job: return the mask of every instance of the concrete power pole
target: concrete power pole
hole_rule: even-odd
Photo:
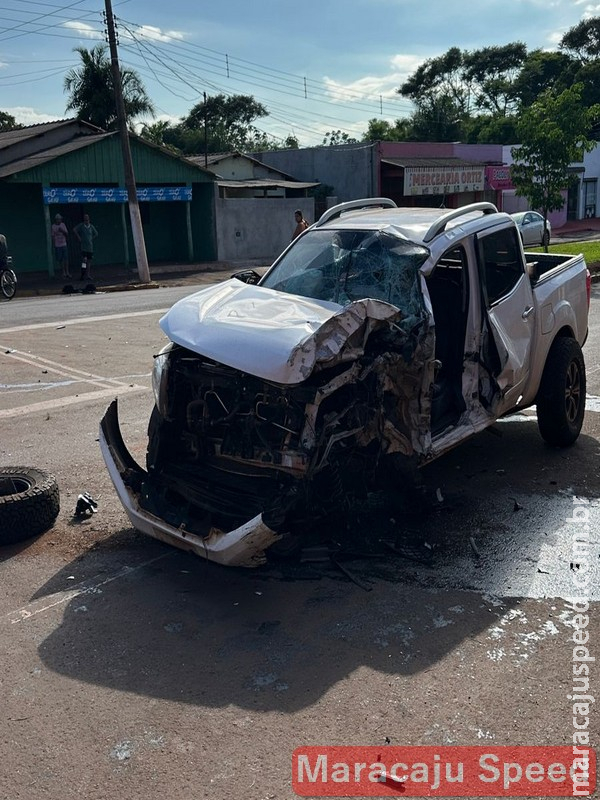
[[[151,281],[147,257],[143,229],[137,195],[123,98],[121,76],[118,59],[114,22],[111,4],[111,0],[105,0],[107,32],[110,51],[118,126],[121,143],[131,225],[139,277],[141,282],[147,283]]]

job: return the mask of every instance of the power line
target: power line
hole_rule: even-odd
[[[19,21],[19,24],[10,28],[5,29],[1,32],[5,33],[20,29],[25,25],[30,24],[54,15],[53,13],[48,12],[38,16],[31,20]],[[60,8],[59,11],[65,11],[87,1],[85,0],[74,0],[74,2]],[[2,41],[6,41],[26,35],[32,31],[26,31],[24,32],[18,33],[13,36],[4,37],[0,39]]]
[[[299,122],[295,123],[295,127],[300,128],[307,133],[314,135],[323,135],[323,131],[307,127],[306,122],[306,112],[303,116],[298,116]],[[177,79],[182,81],[200,95],[202,90],[199,89],[186,78],[184,78],[168,64],[166,66],[169,70]],[[232,96],[231,92],[207,81],[199,76],[198,79],[203,82],[203,85],[209,85],[216,91],[227,96]],[[289,125],[290,119],[290,115],[286,110],[282,113],[287,113],[287,119],[279,119],[273,112],[269,110],[269,116],[274,120],[282,124]],[[164,84],[158,77],[155,70],[148,66],[155,79],[164,86]],[[128,66],[132,66],[142,72],[145,70],[137,64],[132,64],[128,62]],[[337,117],[330,118],[336,125],[340,125],[340,119]],[[254,127],[259,131],[268,135],[268,133],[255,124]],[[277,107],[277,102],[269,100],[268,105]],[[261,97],[254,94],[253,96],[260,101]],[[314,112],[308,112],[309,116],[315,115]],[[318,119],[323,119],[323,115],[318,115]],[[286,105],[285,109],[294,108]],[[131,48],[123,47],[122,49],[128,50]],[[275,136],[273,138],[283,138]]]
[[[314,101],[325,102],[331,106],[331,88],[326,82],[303,78],[281,70],[260,65],[191,43],[184,42],[170,36],[167,40],[144,35],[144,26],[131,21],[118,20],[128,26],[129,35],[151,40],[154,48],[177,53],[182,62],[189,63],[186,58],[195,64],[199,63],[205,67],[212,67],[209,73],[256,84],[273,91],[280,91],[305,99],[305,80],[309,98]],[[353,107],[375,113],[379,111],[381,100],[379,91],[374,100],[365,100],[364,95],[339,87],[334,92],[340,95]],[[399,104],[404,103],[404,110],[412,111],[412,107],[397,97],[390,97],[389,100]],[[137,30],[132,30],[130,26],[134,26]]]
[[[181,70],[185,70],[187,76],[192,75],[200,82],[203,88],[209,86],[220,93],[230,96],[230,91],[207,80],[204,74],[200,75],[190,70],[190,62],[195,70],[199,61],[202,65],[202,59],[188,57],[181,61],[170,55],[167,63],[157,56],[157,42],[153,40],[153,47],[150,49],[145,36],[139,36],[126,24],[120,21],[124,28],[141,53],[143,47],[148,53],[150,59],[157,60],[173,74],[176,79],[182,81],[199,94],[202,90],[174,68],[173,64],[177,65]],[[317,117],[318,121],[331,120],[327,123],[327,127],[349,125],[353,127],[355,123],[337,116],[335,117],[305,109],[301,111],[296,107],[278,103],[274,99],[265,100],[269,107],[269,114],[272,119],[288,126],[293,117],[289,112],[289,108],[298,115],[295,119],[299,121],[294,123],[296,127],[301,127],[308,133],[323,136],[323,126],[318,131],[306,126],[306,117]],[[149,65],[149,59],[144,56],[144,62],[155,78],[164,86],[164,84],[158,77],[155,70]],[[286,115],[286,119],[279,119],[273,112],[272,108],[279,108]],[[275,88],[267,84],[265,88],[282,93],[289,97],[290,92]],[[340,103],[335,107],[346,108],[355,111],[356,107]],[[315,102],[325,103],[330,109],[331,99],[323,100],[316,99]],[[122,48],[129,52],[136,52],[126,45],[122,45]],[[203,73],[212,73],[215,71],[203,67]],[[253,95],[259,100],[263,100],[254,90]],[[368,108],[369,112],[373,114],[373,108]],[[257,82],[252,82],[253,89]],[[176,49],[172,46],[169,51]],[[138,68],[137,64],[133,65]]]
[[[358,123],[344,118],[343,111],[362,112],[373,117],[384,117],[381,93],[360,93],[344,87],[335,87],[324,81],[304,77],[182,40],[138,23],[118,20],[131,43],[121,42],[121,49],[143,62],[143,68],[136,62],[132,66],[148,75],[171,95],[191,103],[199,99],[206,89],[229,96],[236,92],[222,86],[224,80],[241,87],[252,86],[251,94],[268,108],[270,119],[277,124],[301,130],[313,136],[323,136],[324,129],[350,126],[354,131]],[[21,0],[19,9],[0,6],[2,10],[28,15],[28,19],[4,17],[2,21],[16,24],[0,28],[0,42],[30,34],[74,40],[80,39],[82,33],[93,42],[103,41],[101,31],[87,25],[88,20],[97,19],[99,12],[83,7],[86,0],[78,0],[65,4],[40,3],[35,0]],[[6,87],[27,82],[14,79],[26,76],[33,82],[55,77],[60,71],[49,69],[1,76],[0,84]],[[394,105],[393,114],[414,111],[413,107],[395,96],[386,98],[386,105]],[[311,101],[307,108],[260,96],[261,89],[275,95],[284,95],[287,100]],[[315,111],[314,104],[339,109],[343,116]],[[67,23],[86,25],[85,31],[69,28]],[[185,85],[194,93],[192,99],[180,91]],[[75,18],[68,12],[78,6],[79,14]],[[257,126],[252,126],[259,132],[266,133]],[[332,94],[341,99],[332,101]],[[58,27],[66,33],[57,33]],[[320,124],[319,129],[310,125]],[[28,5],[32,10],[22,8]]]

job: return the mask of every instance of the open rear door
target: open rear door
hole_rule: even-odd
[[[500,413],[516,405],[529,376],[530,353],[535,321],[535,313],[532,290],[529,278],[525,271],[520,244],[516,230],[512,227],[479,236],[478,241],[479,272],[482,300],[482,330],[480,360],[495,384],[501,399],[496,411]]]

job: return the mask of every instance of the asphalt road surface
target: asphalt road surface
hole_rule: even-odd
[[[292,798],[291,759],[294,748],[307,745],[562,745],[572,743],[573,614],[568,605],[581,565],[572,554],[574,508],[584,508],[591,529],[588,649],[600,661],[599,559],[600,545],[599,413],[600,409],[600,291],[595,285],[589,339],[585,349],[589,395],[583,433],[575,446],[564,451],[546,447],[538,435],[534,409],[496,425],[430,466],[424,474],[430,500],[426,508],[391,522],[374,505],[356,523],[357,541],[384,538],[391,525],[406,535],[399,553],[383,550],[370,559],[360,552],[339,564],[312,562],[244,570],[220,568],[142,536],[131,529],[110,482],[98,448],[98,423],[109,400],[118,395],[124,436],[134,457],[144,462],[147,422],[153,403],[150,380],[152,358],[165,341],[157,323],[163,309],[190,290],[182,287],[111,295],[18,299],[0,305],[0,464],[40,466],[58,477],[62,507],[55,527],[37,539],[0,550],[0,742],[0,797],[12,800],[103,798],[201,800]],[[84,519],[73,516],[77,498],[85,490],[97,500],[98,512]],[[600,670],[591,666],[589,694],[600,693]],[[598,736],[597,717],[592,709],[589,725],[592,745]]]

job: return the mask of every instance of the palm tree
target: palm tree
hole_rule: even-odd
[[[66,110],[76,112],[78,117],[104,130],[114,130],[117,125],[117,118],[111,62],[105,45],[99,43],[90,50],[80,47],[75,48],[81,59],[81,65],[68,71],[64,80],[64,90],[70,95]],[[121,67],[121,80],[126,119],[130,127],[135,118],[145,115],[154,116],[154,108],[145,90],[138,74],[133,70]]]

